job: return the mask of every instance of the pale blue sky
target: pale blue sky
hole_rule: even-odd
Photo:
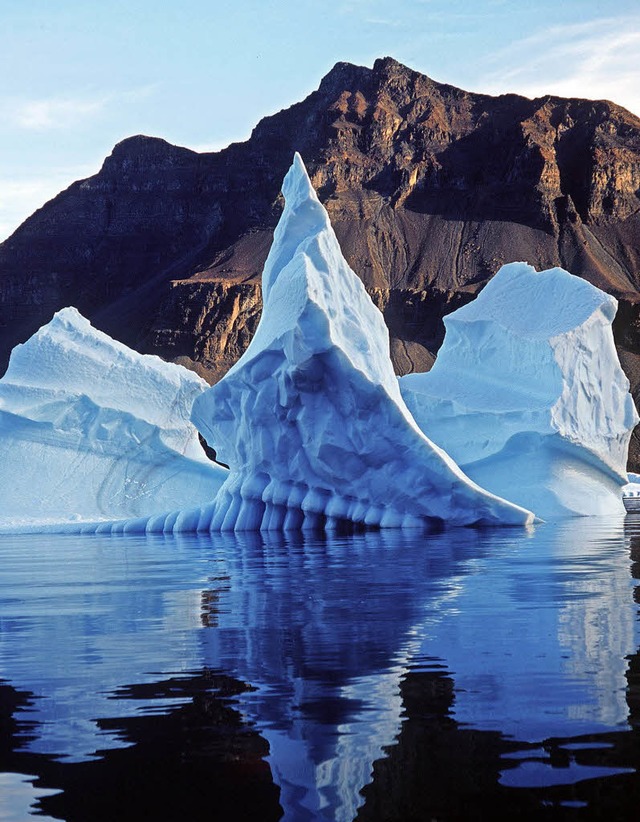
[[[135,133],[151,134],[199,150],[212,150],[247,137],[258,120],[305,97],[338,59],[370,66],[377,57],[389,55],[437,80],[472,90],[493,93],[512,91],[532,96],[546,93],[612,99],[640,115],[640,0],[339,0],[320,3],[309,0],[235,0],[184,0],[170,6],[149,0],[0,0],[0,241],[39,206],[76,179],[95,173],[116,142]]]

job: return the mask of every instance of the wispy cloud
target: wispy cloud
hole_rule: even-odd
[[[381,26],[387,28],[399,28],[403,26],[403,22],[399,20],[389,17],[390,18],[374,17],[366,17],[363,22],[370,25],[377,26]]]
[[[485,63],[486,71],[478,76],[478,89],[491,93],[514,91],[532,97],[549,94],[614,100],[640,116],[640,14],[631,16],[603,18],[584,23],[550,27],[514,42],[497,52]]]
[[[45,130],[71,127],[86,119],[94,116],[106,107],[109,97],[96,100],[85,100],[57,98],[25,101],[17,104],[12,114],[12,119],[15,125],[23,129],[36,130]]]
[[[84,123],[93,120],[108,109],[118,105],[134,103],[150,95],[156,88],[155,84],[121,92],[59,96],[37,99],[25,99],[5,98],[0,101],[0,110],[6,123],[21,129],[33,131],[62,130],[69,128],[75,128]]]

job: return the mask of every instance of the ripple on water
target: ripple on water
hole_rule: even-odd
[[[38,775],[37,789],[62,790],[57,796],[31,795],[40,811],[73,819],[83,790],[124,800],[115,775],[124,768],[140,777],[127,785],[127,801],[139,804],[141,814],[161,819],[188,796],[202,796],[203,807],[190,806],[193,819],[205,810],[208,774],[220,768],[229,791],[263,798],[264,818],[391,819],[407,806],[426,816],[463,814],[465,800],[480,809],[536,814],[545,803],[577,810],[586,805],[615,817],[638,801],[636,727],[640,722],[637,608],[633,595],[640,554],[640,521],[578,520],[531,529],[456,530],[435,534],[375,532],[343,537],[322,535],[0,536],[0,705],[8,736],[5,770]],[[95,804],[88,819],[107,819],[115,808]],[[151,796],[153,780],[164,785],[158,802]],[[624,785],[624,791],[598,791],[603,783]],[[259,812],[247,804],[245,819]]]

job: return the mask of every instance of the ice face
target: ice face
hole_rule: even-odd
[[[342,521],[373,526],[415,526],[438,520],[455,525],[478,523],[526,523],[532,514],[485,491],[469,480],[446,453],[435,446],[421,431],[403,402],[390,360],[388,332],[381,315],[343,257],[327,215],[315,193],[298,154],[282,185],[286,203],[263,274],[263,316],[248,350],[220,382],[195,399],[191,419],[231,471],[213,504],[187,516],[189,526],[224,530],[291,529],[321,526],[332,528]],[[151,529],[168,527],[166,522],[157,522]]]
[[[638,419],[626,378],[617,359],[611,327],[618,303],[613,297],[559,268],[538,273],[524,262],[504,265],[475,300],[445,318],[446,336],[432,371],[400,378],[401,394],[423,431],[449,453],[470,477],[490,490],[527,507],[544,519],[568,515],[618,513],[621,509],[620,488],[626,483],[626,459],[631,432]]]
[[[228,473],[206,459],[189,416],[194,398],[206,389],[206,383],[182,367],[168,364],[153,356],[141,355],[93,328],[73,307],[60,311],[27,342],[13,350],[7,372],[0,382],[0,527],[6,530],[14,527],[139,516],[211,499]]]

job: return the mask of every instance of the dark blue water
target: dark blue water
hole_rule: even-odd
[[[65,820],[165,819],[290,820],[494,819],[507,812],[530,818],[634,818],[640,801],[640,672],[637,578],[640,574],[640,520],[575,520],[556,526],[485,531],[458,529],[429,536],[391,531],[348,536],[0,537],[0,820],[26,820],[30,814]]]

